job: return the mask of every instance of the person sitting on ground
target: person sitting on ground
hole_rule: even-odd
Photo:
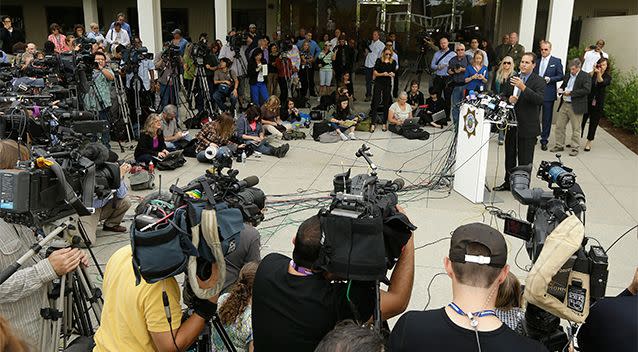
[[[352,140],[356,140],[356,137],[354,133],[358,119],[351,111],[349,99],[345,96],[340,96],[337,101],[337,106],[335,112],[330,120],[331,125],[343,141]]]
[[[265,131],[272,135],[276,138],[281,139],[283,136],[283,132],[291,129],[291,125],[287,124],[285,126],[280,116],[281,109],[281,105],[280,101],[278,97],[272,94],[268,99],[261,107],[261,112],[262,124]]]
[[[231,104],[230,111],[234,114],[238,96],[237,88],[238,90],[239,81],[234,71],[230,70],[230,67],[232,63],[230,59],[226,58],[221,58],[218,68],[214,74],[214,84],[216,85],[216,89],[213,95],[213,99],[218,108],[222,111],[227,111],[225,101],[227,97]]]
[[[134,153],[135,161],[148,164],[152,161],[154,157],[164,158],[169,153],[166,147],[162,130],[162,118],[156,114],[150,114],[147,118],[142,132]]]
[[[428,91],[429,91],[429,97],[427,98],[425,103],[427,107],[425,111],[425,115],[423,116],[422,121],[424,124],[429,123],[432,127],[443,128],[443,125],[433,122],[433,115],[438,112],[445,110],[445,103],[440,97],[440,92],[434,87],[430,87]]]
[[[390,350],[396,352],[421,350],[427,343],[427,350],[435,352],[452,351],[475,351],[480,349],[492,352],[510,351],[514,349],[519,352],[536,351],[548,351],[539,342],[517,334],[500,321],[494,312],[498,288],[505,280],[509,272],[507,261],[507,245],[504,237],[499,231],[480,222],[459,226],[452,234],[450,245],[449,256],[444,258],[445,271],[452,281],[452,302],[445,307],[435,310],[407,312],[398,320],[392,331],[389,342]]]
[[[176,119],[177,113],[177,106],[170,104],[164,106],[161,117],[162,117],[162,127],[163,135],[166,147],[167,150],[172,151],[179,149],[183,149],[193,138],[188,132],[179,130]]]
[[[362,326],[351,320],[344,320],[336,325],[334,329],[327,334],[321,341],[314,352],[385,352],[385,344],[382,336],[374,330],[368,327]]]
[[[279,147],[273,147],[265,138],[265,131],[263,128],[261,121],[261,113],[259,108],[253,105],[248,108],[245,113],[240,116],[236,124],[235,134],[240,143],[250,145],[257,151],[265,155],[271,155],[279,158],[283,158],[289,150],[289,144],[286,143]]]
[[[352,305],[359,314],[357,318],[364,322],[371,319],[375,304],[375,293],[374,282],[352,281],[348,284],[342,281],[334,282],[332,274],[313,267],[319,258],[323,231],[319,215],[314,215],[303,222],[299,227],[293,241],[293,259],[278,253],[271,253],[261,260],[255,279],[252,310],[255,351],[293,351],[300,352],[313,351],[324,337],[332,330],[339,321],[356,318]],[[412,291],[414,270],[414,237],[410,236],[391,275],[389,291],[380,290],[380,308],[383,320],[399,315],[406,309]]]
[[[388,129],[392,132],[403,136],[408,139],[426,139],[429,137],[429,133],[418,128],[418,126],[411,126],[408,128],[404,128],[404,122],[409,119],[412,119],[412,111],[411,106],[407,103],[408,95],[405,91],[399,93],[397,101],[390,106],[388,116]]]
[[[253,287],[255,276],[258,266],[258,262],[250,262],[242,267],[237,281],[232,287],[230,292],[222,294],[217,301],[218,307],[217,311],[222,324],[237,352],[254,351],[251,315]],[[225,347],[222,340],[218,334],[213,334],[214,351],[225,351]]]
[[[284,108],[282,107],[280,116],[282,121],[286,121],[291,124],[293,128],[299,128],[303,127],[308,128],[310,124],[310,118],[308,114],[300,112],[295,106],[294,99],[288,98],[286,102],[286,107]]]
[[[519,333],[523,334],[523,325],[525,314],[522,308],[522,294],[521,285],[517,277],[511,272],[509,272],[503,283],[499,286],[495,306],[496,307],[495,311],[498,318],[511,329]]]
[[[205,124],[198,133],[196,137],[198,143],[196,149],[196,157],[199,162],[211,163],[217,158],[224,156],[224,155],[231,156],[238,148],[237,144],[230,141],[235,132],[235,121],[229,113],[225,112],[220,115],[218,119]],[[206,149],[209,147],[213,147],[217,148],[217,155],[211,155],[212,158],[207,157]]]
[[[419,107],[426,105],[424,95],[419,89],[420,86],[418,80],[413,80],[410,85],[410,91],[408,94],[408,98],[407,102],[412,108],[412,115],[419,118],[419,124],[424,125],[429,124],[435,127],[441,127],[432,121],[432,114],[429,110],[429,105],[427,109]],[[432,97],[432,93],[430,93],[430,98]],[[431,92],[433,87],[431,87],[430,90]]]

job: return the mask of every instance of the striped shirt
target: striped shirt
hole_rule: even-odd
[[[58,277],[49,261],[37,255],[25,263],[25,265],[0,285],[0,315],[10,322],[13,328],[22,339],[29,342],[35,350],[39,349],[42,331],[41,330],[42,319],[40,315],[40,308],[48,307],[47,292],[48,284]],[[0,269],[4,269],[15,262],[27,251],[36,238],[30,229],[23,226],[9,224],[0,219]]]

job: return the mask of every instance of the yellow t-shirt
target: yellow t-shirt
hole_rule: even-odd
[[[101,318],[101,324],[96,333],[94,338],[96,345],[93,352],[152,351],[156,349],[149,332],[166,332],[170,330],[162,301],[162,293],[164,286],[168,295],[172,319],[172,327],[174,334],[180,326],[182,316],[179,285],[173,277],[154,284],[149,284],[142,279],[139,285],[135,286],[135,276],[133,271],[131,246],[127,245],[114,253],[107,263],[104,277],[103,290],[105,300]]]

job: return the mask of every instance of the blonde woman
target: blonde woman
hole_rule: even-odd
[[[279,98],[275,95],[271,95],[266,102],[262,105],[261,110],[262,123],[265,131],[277,138],[281,139],[283,136],[283,132],[289,130],[293,127],[287,123],[285,126],[280,116],[281,106]]]
[[[492,91],[500,95],[505,87],[509,82],[510,78],[515,74],[514,62],[513,58],[509,56],[505,56],[501,62],[496,72],[495,78],[492,82]],[[499,131],[498,142],[501,146],[504,142],[504,131]]]
[[[149,163],[153,157],[158,157],[162,158],[168,155],[162,131],[162,121],[160,115],[156,114],[150,114],[147,119],[135,150],[134,155],[137,162]]]

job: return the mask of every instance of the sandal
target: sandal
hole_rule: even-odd
[[[375,132],[375,128],[376,128],[375,124],[371,124],[369,131],[370,133],[374,133]]]

